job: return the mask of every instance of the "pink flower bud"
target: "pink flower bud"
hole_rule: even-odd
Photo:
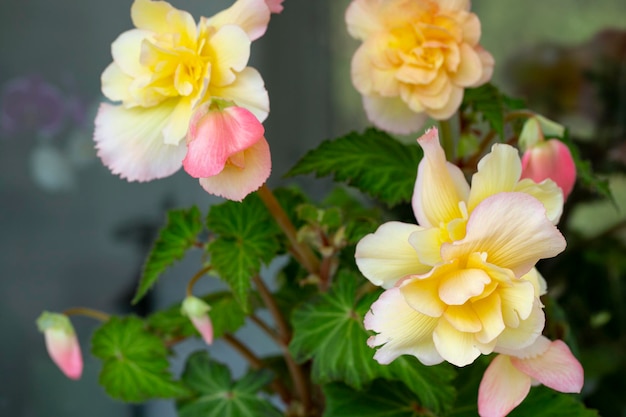
[[[282,12],[284,8],[284,6],[282,6],[282,4],[284,0],[265,0],[266,3],[271,12],[277,14]]]
[[[211,345],[213,341],[213,328],[212,323],[208,314],[210,307],[205,301],[193,296],[188,296],[183,302],[181,308],[181,313],[189,318],[196,329],[208,345]]]
[[[68,378],[76,380],[80,379],[83,368],[83,361],[79,343],[72,325],[68,317],[62,314],[43,312],[41,316],[37,319],[37,324],[40,331],[44,333],[46,346],[49,355],[54,362]]]
[[[565,200],[572,190],[576,180],[576,168],[571,154],[568,147],[562,142],[556,139],[552,139],[539,142],[525,151],[522,160],[522,178],[529,178],[536,182],[540,182],[546,179],[551,179],[561,188]]]
[[[271,160],[269,146],[264,137],[264,128],[257,118],[249,111],[240,107],[232,106],[220,109],[206,104],[199,108],[190,121],[187,139],[188,150],[183,165],[188,174],[199,179],[202,187],[208,192],[235,201],[240,201],[265,183],[271,172]]]

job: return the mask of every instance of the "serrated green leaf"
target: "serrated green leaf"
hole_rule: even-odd
[[[470,107],[475,112],[481,113],[492,129],[496,131],[502,140],[504,136],[504,104],[501,93],[496,87],[489,83],[479,87],[466,89],[464,95],[462,107],[466,108]]]
[[[245,322],[246,314],[230,292],[221,292],[211,294],[201,298],[210,305],[211,309],[209,313],[213,327],[214,338],[219,338],[226,333],[235,333]],[[188,317],[182,315],[180,311],[181,304],[178,303],[165,310],[154,313],[147,318],[148,325],[151,330],[166,340],[177,340],[182,338],[186,338],[198,335],[198,332],[192,324]]]
[[[572,417],[598,417],[597,410],[588,409],[572,395],[564,394],[554,391],[544,386],[540,386],[533,388],[527,398],[508,415],[511,417],[522,417],[526,416],[541,417],[559,417],[563,416]]]
[[[182,378],[186,385],[195,392],[195,396],[178,403],[177,408],[180,417],[279,417],[283,415],[267,401],[258,396],[259,390],[273,379],[271,373],[264,371],[259,371],[249,374],[237,382],[232,382],[229,369],[224,365],[211,361],[206,352],[196,352],[189,357]]]
[[[184,396],[190,393],[178,382],[173,380],[169,371],[168,353],[162,341],[156,336],[146,331],[144,323],[141,319],[134,317],[121,318],[113,317],[94,333],[92,340],[92,351],[93,355],[103,360],[103,365],[99,379],[100,383],[111,397],[128,402],[140,402],[155,398],[176,398]]]
[[[326,409],[322,417],[412,417],[433,416],[432,412],[422,408],[416,400],[415,394],[400,383],[380,380],[375,380],[368,389],[357,391],[341,383],[335,383],[323,386],[323,390],[326,400]]]
[[[421,148],[416,145],[404,145],[385,133],[374,129],[369,129],[361,134],[354,132],[334,140],[325,141],[316,149],[310,151],[288,172],[287,176],[315,173],[317,177],[332,175],[336,181],[344,181],[349,184],[391,206],[411,200],[418,164],[422,156]]]
[[[135,296],[132,301],[133,304],[137,303],[157,281],[160,275],[171,265],[176,261],[181,259],[189,248],[193,246],[196,241],[197,236],[203,228],[200,210],[195,206],[189,209],[184,209],[172,210],[168,212],[168,220],[166,226],[161,230],[158,238],[154,244],[143,269],[142,276]]]
[[[323,384],[334,381],[342,381],[357,389],[362,389],[364,385],[377,378],[402,381],[413,392],[414,401],[418,400],[423,407],[439,412],[451,406],[455,397],[455,391],[451,384],[455,374],[452,368],[448,366],[427,367],[410,357],[401,357],[388,366],[379,365],[373,358],[374,351],[368,347],[366,341],[369,335],[363,326],[363,317],[378,294],[372,294],[366,299],[356,301],[356,290],[357,280],[350,274],[343,271],[337,275],[335,284],[330,292],[314,302],[304,304],[293,313],[292,322],[295,330],[289,348],[296,361],[301,362],[312,358],[312,377],[315,382]]]
[[[238,302],[247,310],[247,301],[252,277],[259,273],[262,263],[269,263],[281,248],[277,238],[278,230],[277,225],[257,195],[251,194],[241,203],[229,201],[225,203],[211,207],[207,219],[207,227],[218,236],[209,244],[207,249],[211,256],[211,264],[223,280],[229,284]]]

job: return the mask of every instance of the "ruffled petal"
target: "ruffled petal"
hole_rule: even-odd
[[[420,226],[398,222],[389,222],[380,226],[374,234],[369,234],[360,240],[355,251],[356,264],[363,275],[374,284],[387,289],[392,287],[401,279],[409,275],[426,273],[431,267],[423,264],[419,260],[415,251],[409,243],[408,239],[412,232],[421,230]]]
[[[111,52],[114,62],[120,67],[121,71],[134,78],[144,75],[149,75],[150,71],[142,65],[140,59],[143,41],[151,36],[151,32],[138,29],[134,29],[121,33],[111,45]]]
[[[469,192],[469,187],[460,169],[446,161],[446,156],[439,142],[438,132],[436,128],[431,128],[417,141],[424,150],[424,156],[418,167],[418,172],[412,202],[413,210],[419,224],[424,227],[438,227],[464,215],[459,203],[465,201]]]
[[[545,324],[545,315],[541,308],[538,299],[534,303],[532,312],[527,319],[520,322],[516,328],[508,327],[501,333],[497,340],[497,344],[495,348],[497,351],[516,350],[522,349],[533,344],[543,331]]]
[[[270,19],[271,12],[265,0],[237,0],[232,6],[218,13],[206,21],[206,25],[218,28],[227,25],[236,25],[243,29],[252,42],[264,35]]]
[[[460,87],[466,87],[475,84],[482,77],[483,71],[483,66],[479,55],[471,46],[466,43],[461,44],[459,49],[460,55],[460,62],[456,71],[451,75],[451,79],[454,84]]]
[[[121,70],[121,69],[114,61],[105,69],[101,76],[102,92],[107,98],[113,101],[122,101],[133,100],[129,90],[130,84],[132,83],[133,79]]]
[[[392,288],[385,291],[371,307],[364,320],[365,328],[374,331],[378,334],[369,338],[368,343],[370,347],[380,346],[373,358],[382,364],[388,364],[401,355],[406,354],[416,356],[424,365],[434,365],[444,361],[434,348],[432,333],[438,320],[419,313],[411,308],[405,301],[398,288]]]
[[[520,404],[529,393],[531,385],[531,378],[521,372],[513,366],[509,357],[505,355],[498,355],[492,361],[484,374],[479,387],[478,400],[478,412],[481,417],[503,417]]]
[[[261,123],[267,118],[270,109],[268,93],[265,88],[263,79],[257,70],[251,67],[247,67],[238,73],[233,83],[222,87],[214,86],[211,87],[211,92],[213,96],[233,101],[237,106],[245,108],[254,114]]]
[[[166,177],[176,172],[182,165],[182,161],[185,156],[186,148],[185,144],[173,145],[165,144],[162,132],[175,106],[175,101],[147,109],[141,108],[126,109],[121,106],[114,106],[106,103],[102,103],[96,117],[94,138],[98,151],[98,155],[106,166],[114,173],[130,181],[149,181],[154,179]]]
[[[373,124],[382,129],[389,132],[399,134],[408,134],[417,131],[423,126],[427,119],[426,113],[416,113],[411,110],[406,103],[398,97],[391,97],[389,98],[376,95],[363,96],[363,103],[368,118]]]
[[[400,287],[400,291],[404,297],[407,304],[417,311],[430,317],[439,317],[445,312],[446,306],[440,299],[438,294],[439,290],[439,279],[423,278],[413,278],[403,281]],[[448,265],[445,265],[441,268],[452,268]]]
[[[193,102],[191,98],[187,97],[181,97],[178,101],[162,131],[164,143],[170,145],[178,145],[185,136],[186,136],[193,113]]]
[[[566,344],[560,340],[557,340],[552,342],[547,350],[543,353],[534,357],[524,359],[513,357],[511,359],[512,364],[520,371],[549,387],[560,392],[569,393],[580,393],[584,382],[584,371],[579,361],[575,358]]]
[[[346,11],[345,18],[349,34],[356,39],[363,40],[375,33],[384,29],[384,25],[380,22],[380,13],[378,5],[381,2],[376,2],[369,0],[356,0],[351,2]]]
[[[462,367],[471,364],[481,353],[486,354],[491,352],[493,348],[493,344],[483,344],[477,341],[473,333],[461,332],[454,327],[445,319],[440,319],[433,333],[433,340],[436,348],[440,355],[447,361],[457,366]]]
[[[241,201],[249,194],[255,191],[265,183],[271,172],[271,159],[269,146],[266,140],[263,138],[250,147],[241,152],[244,154],[240,156],[239,161],[245,163],[244,167],[227,164],[221,172],[217,175],[199,180],[200,184],[208,193],[226,198],[235,201]]]
[[[217,57],[212,61],[211,86],[225,86],[233,83],[237,77],[236,73],[243,70],[246,66],[249,59],[251,42],[246,33],[240,27],[232,25],[227,25],[219,28],[217,31],[209,40],[208,46],[211,51],[211,56]]]
[[[465,303],[472,297],[482,294],[486,285],[491,281],[490,277],[483,271],[479,269],[458,269],[443,277],[439,289],[439,298],[448,305],[461,305]]]
[[[523,179],[514,187],[514,191],[527,193],[541,201],[546,209],[546,215],[553,224],[558,224],[563,210],[564,198],[562,190],[552,180],[548,179],[538,184],[530,179]]]
[[[466,227],[466,235],[464,239],[451,243],[444,243],[441,250],[443,259],[454,259],[477,252],[484,252],[488,254],[488,262],[495,265],[512,270],[516,277],[520,277],[531,269],[539,259],[554,257],[565,249],[566,242],[562,235],[546,217],[544,207],[538,200],[531,196],[523,193],[498,193],[482,201],[471,214]]]
[[[476,313],[482,325],[482,327],[480,331],[476,333],[476,339],[483,343],[489,343],[496,339],[502,332],[505,328],[505,324],[502,312],[502,301],[500,296],[496,293],[492,293],[492,294],[472,303],[472,307]]]
[[[154,32],[161,34],[168,33],[175,33],[183,37],[184,42],[191,40],[196,38],[196,26],[193,17],[188,12],[177,9],[165,1],[139,0],[135,0],[131,8],[131,18],[134,24],[137,28]]]

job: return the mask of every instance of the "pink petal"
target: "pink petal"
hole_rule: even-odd
[[[208,105],[204,105],[194,114],[190,122],[187,139],[188,145],[188,152],[183,161],[183,165],[188,174],[196,178],[203,178],[215,176],[224,170],[226,163],[230,157],[252,146],[263,138],[264,130],[263,126],[251,112],[243,108],[237,107],[229,107],[223,110],[210,110]]]
[[[198,317],[190,316],[190,320],[196,329],[200,334],[205,342],[210,346],[213,342],[213,328],[212,323],[208,314],[203,315]]]
[[[284,8],[284,6],[282,6],[282,4],[284,0],[265,0],[266,3],[271,12],[277,14],[282,12]]]
[[[54,362],[68,378],[76,380],[80,379],[83,368],[83,361],[80,347],[75,333],[69,333],[63,329],[49,328],[44,332],[47,351]]]
[[[562,142],[556,139],[552,139],[545,142],[537,144],[525,152],[522,159],[522,178],[529,178],[538,183],[546,179],[552,179],[563,191],[565,199],[572,190],[576,180],[576,168],[572,157],[568,147]]]
[[[580,393],[584,382],[584,372],[582,367],[578,360],[574,357],[567,345],[562,340],[556,340],[551,343],[548,349],[544,353],[534,357],[524,359],[513,357],[511,359],[513,365],[520,371],[532,377],[548,387],[561,392],[570,393]]]
[[[238,165],[230,164],[226,164],[223,170],[217,175],[206,178],[199,179],[200,184],[208,193],[223,197],[230,200],[237,201],[241,201],[249,194],[255,191],[263,185],[271,173],[271,158],[269,146],[264,137],[249,148],[236,155]]]
[[[529,392],[531,384],[531,378],[518,370],[513,366],[509,357],[505,355],[497,355],[486,370],[480,383],[478,397],[478,412],[481,417],[502,417],[506,415],[523,401]]]

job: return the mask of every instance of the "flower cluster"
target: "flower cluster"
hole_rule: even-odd
[[[561,214],[563,201],[562,192],[552,180],[546,180],[538,184],[529,179],[521,179],[522,165],[516,149],[507,145],[496,144],[480,162],[469,186],[459,168],[447,162],[435,128],[431,129],[418,141],[424,151],[424,157],[419,165],[413,200],[413,210],[419,225],[392,222],[384,224],[374,233],[363,238],[355,249],[357,265],[365,277],[386,290],[372,306],[365,319],[365,327],[377,333],[368,340],[370,347],[379,347],[374,358],[384,365],[404,354],[415,355],[423,364],[431,365],[446,361],[458,366],[469,365],[480,355],[500,352],[515,357],[535,357],[549,350],[544,343],[537,348],[545,321],[540,298],[545,289],[545,281],[534,267],[539,259],[554,257],[565,249],[565,240],[555,226]],[[557,385],[561,390],[581,388]]]

